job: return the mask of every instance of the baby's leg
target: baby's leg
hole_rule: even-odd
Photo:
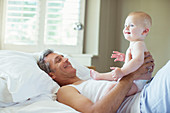
[[[113,72],[102,73],[96,72],[98,71],[90,70],[90,75],[93,79],[98,80],[113,80],[112,73]]]

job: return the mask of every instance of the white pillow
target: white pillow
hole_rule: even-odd
[[[82,65],[75,60],[73,60],[75,59],[67,55],[63,56],[67,58],[68,58],[73,67],[77,70],[76,73],[77,76],[81,79],[86,80],[91,78],[90,75],[90,69],[85,66]]]
[[[51,94],[55,93],[58,89],[59,88],[58,84],[51,79],[46,73],[39,68],[37,64],[37,60],[30,54],[15,51],[1,50],[0,53],[0,63],[1,61],[0,70],[0,81],[3,81],[0,87],[1,91],[0,89],[2,95],[0,95],[0,102],[8,103],[11,102],[11,103],[16,102],[20,102],[26,100],[30,98],[35,97],[42,94]],[[3,98],[5,97],[6,99]]]

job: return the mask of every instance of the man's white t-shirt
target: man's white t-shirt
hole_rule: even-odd
[[[95,80],[91,79],[86,81],[85,81],[82,83],[78,85],[68,85],[71,86],[77,89],[80,93],[81,94],[88,98],[93,102],[94,102],[94,103],[102,98],[106,93],[110,87],[112,85],[117,82],[113,81],[99,80]],[[140,113],[140,93],[138,93],[136,94],[125,98],[125,99],[119,108],[117,112],[120,113]]]

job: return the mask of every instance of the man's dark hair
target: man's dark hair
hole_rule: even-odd
[[[40,68],[41,69],[47,73],[48,75],[51,71],[52,73],[52,71],[49,66],[49,63],[47,62],[45,62],[44,58],[45,60],[45,56],[46,58],[49,54],[54,53],[54,51],[50,49],[48,49],[43,52],[43,53],[40,57],[38,63],[38,65]]]

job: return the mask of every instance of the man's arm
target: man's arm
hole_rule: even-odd
[[[65,86],[60,89],[57,94],[58,100],[58,101],[71,107],[83,113],[96,113],[94,112],[101,113],[112,113],[116,112],[119,107],[123,101],[126,95],[130,89],[133,83],[132,79],[130,79],[127,77],[126,77],[121,80],[120,81],[114,88],[101,99],[95,103],[94,103],[90,100],[84,96],[79,93],[75,88],[69,86]]]
[[[123,101],[126,95],[130,89],[133,83],[134,82],[132,81],[137,79],[144,74],[145,74],[149,71],[148,70],[147,68],[154,65],[152,57],[148,57],[145,59],[145,63],[136,71],[132,73],[127,76],[123,77],[115,87],[101,99],[94,103],[87,98],[82,95],[74,88],[69,86],[65,86],[60,89],[57,94],[58,100],[58,101],[62,103],[70,106],[78,111],[85,113],[96,113],[94,112],[101,113],[112,113],[116,112],[119,107]]]

